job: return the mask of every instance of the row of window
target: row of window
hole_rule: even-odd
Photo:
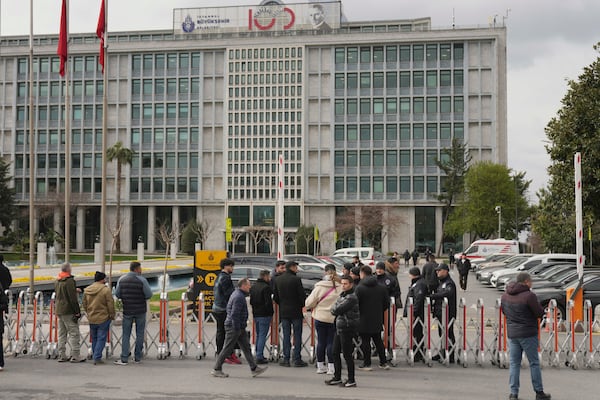
[[[228,113],[228,122],[237,124],[242,123],[267,123],[274,122],[272,123],[293,122],[301,122],[302,112],[298,111],[294,112],[295,111],[264,112],[237,112],[233,113],[233,112]]]
[[[302,96],[302,86],[279,86],[275,87],[265,86],[258,87],[258,86],[252,87],[241,87],[229,88],[229,98],[237,97],[273,97],[280,96],[278,97]]]
[[[228,189],[228,200],[242,200],[246,199],[253,200],[274,200],[278,198],[276,189]],[[284,189],[284,198],[292,200],[301,200],[301,189]]]
[[[366,63],[401,62],[420,61],[455,60],[462,60],[464,57],[464,47],[463,43],[447,43],[437,44],[426,44],[375,46],[347,47],[339,47],[335,48],[335,60],[336,64],[349,63],[347,64]]]
[[[251,125],[245,126],[243,125],[229,126],[228,131],[229,136],[258,136],[281,135],[293,135],[297,134],[301,136],[302,132],[301,125],[287,124],[277,124],[275,125]]]
[[[74,72],[101,72],[101,67],[96,56],[76,56],[72,58],[72,67]],[[46,73],[50,72],[58,74],[60,69],[60,59],[57,57],[36,57],[33,61],[33,67],[34,73]],[[27,74],[29,67],[29,58],[18,58],[18,74]]]
[[[277,177],[271,176],[273,177],[254,176],[252,177],[249,176],[245,177],[228,177],[228,186],[242,187],[271,186],[276,187],[278,181]],[[301,176],[294,176],[288,177],[287,175],[284,179],[284,186],[287,187],[292,186],[301,185]]]
[[[302,146],[302,137],[288,137],[280,137],[278,138],[256,138],[228,139],[228,148],[232,149],[245,148],[258,148],[262,149],[277,148],[294,148]]]
[[[153,79],[132,79],[131,92],[132,95],[164,95],[166,90],[166,95],[184,95],[189,93],[194,94],[200,93],[200,78],[196,77],[192,78],[171,78],[165,79],[161,78]]]
[[[196,69],[200,68],[200,61],[201,57],[199,52],[187,53],[169,53],[165,54],[161,53],[155,54],[136,54],[132,55],[132,71],[139,71],[143,69],[145,71],[150,71],[154,70],[154,74],[159,74],[165,70],[175,70],[179,68],[179,70]]]
[[[411,193],[409,192],[418,193],[438,193],[438,187],[443,187],[444,177],[428,176],[402,176],[398,177],[394,176],[377,176],[373,177],[336,177],[334,181],[334,193]]]
[[[229,49],[229,59],[241,60],[246,59],[262,59],[266,58],[283,59],[296,58],[294,57],[302,58],[302,47],[284,47],[280,48],[276,48],[244,49],[246,48],[238,49]]]
[[[161,144],[165,143],[170,144],[185,144],[190,143],[195,144],[199,143],[199,130],[197,127],[183,128],[145,128],[141,129],[135,128],[131,130],[131,142],[132,146],[138,146],[142,143],[146,145],[153,144]]]
[[[302,71],[302,60],[290,60],[286,59],[285,61],[265,61],[243,62],[229,62],[229,73],[252,72],[266,72],[275,71],[273,72],[282,71],[286,72],[293,71]]]
[[[425,139],[430,140],[436,140],[438,137],[443,140],[448,140],[452,138],[464,139],[464,123],[429,123],[425,124],[421,123],[415,123],[413,124],[363,124],[335,125],[334,130],[334,135],[335,141],[355,141],[359,140],[363,141],[376,140],[396,140],[409,141],[410,139],[419,140]]]
[[[334,156],[334,162],[336,167],[385,167],[408,167],[412,166],[419,167],[425,166],[430,167],[436,167],[439,156],[439,150],[359,150],[348,150],[346,151],[335,151]],[[442,153],[441,161],[448,160],[448,154]]]
[[[132,169],[137,169],[141,166],[143,168],[161,168],[165,167],[168,169],[198,169],[198,153],[178,152],[156,152],[152,153],[148,152],[143,152],[141,156],[137,153],[133,155],[132,162]]]
[[[91,144],[101,145],[102,139],[102,130],[100,129],[92,130],[94,129],[72,129],[71,143],[74,145],[79,145],[83,143],[85,145],[93,145]],[[36,131],[37,143],[41,145],[49,144],[52,145],[65,144],[65,129],[57,130],[43,130],[39,129]],[[28,137],[25,131],[19,129],[16,133],[16,144],[20,145],[29,144]]]
[[[235,74],[229,75],[229,85],[234,86],[250,84],[271,84],[275,85],[292,84],[302,84],[302,73],[289,73],[260,74]]]
[[[94,121],[92,120],[101,121],[102,119],[102,104],[96,105],[72,105],[72,121],[79,121],[83,120],[87,121]],[[59,110],[63,111],[60,120],[64,120],[64,107],[57,106],[37,106],[37,121],[45,121],[49,120],[54,121],[59,121]],[[29,121],[28,114],[25,106],[17,106],[17,121]]]
[[[301,158],[302,150],[284,150],[283,152],[279,151],[247,150],[242,150],[240,151],[236,150],[234,151],[228,151],[228,161],[267,161],[272,160],[274,161],[278,160],[279,154],[283,153],[284,159],[288,161],[301,161],[302,157]]]
[[[94,193],[100,193],[102,190],[102,178],[71,178],[71,193],[92,193],[92,188]],[[35,192],[39,194],[54,193],[64,193],[64,189],[65,183],[63,178],[37,178],[35,182]],[[17,194],[29,193],[29,178],[23,179],[15,179],[15,190]]]
[[[234,111],[243,110],[250,110],[293,109],[302,108],[302,103],[301,99],[290,98],[280,99],[240,100],[229,100],[228,104],[229,110],[236,110]]]
[[[198,178],[174,178],[171,177],[167,178],[130,178],[130,193],[198,193]]]
[[[145,119],[165,119],[163,118],[172,119],[178,118],[181,119],[186,119],[190,116],[193,120],[199,118],[199,103],[193,103],[189,104],[187,103],[146,103],[142,104],[131,104],[131,118],[135,120],[140,118]]]
[[[463,96],[431,96],[427,97],[402,97],[398,98],[394,97],[378,98],[363,98],[335,99],[335,116],[362,114],[395,114],[399,112],[401,114],[407,114],[411,113],[411,99],[412,101],[412,113],[417,114],[428,113],[426,114],[443,113],[460,113],[464,112],[464,100]]]
[[[464,70],[456,70],[406,71],[372,72],[350,73],[335,73],[335,89],[355,89],[359,88],[363,89],[378,88],[410,88],[411,86],[416,88],[423,87],[432,88],[453,86],[461,88],[464,84]]]
[[[229,175],[234,174],[254,174],[263,172],[263,167],[265,173],[277,173],[277,163],[254,163],[250,164],[238,163],[229,163],[227,167]],[[302,171],[302,164],[298,163],[286,162],[284,164],[284,173],[296,173],[300,174]]]
[[[102,96],[103,92],[103,81],[99,80],[88,80],[82,81],[72,80],[71,91],[74,102],[77,98],[83,96],[87,97],[98,96]],[[58,98],[64,95],[64,85],[58,81],[54,81],[50,82],[34,82],[34,96],[45,98],[49,96]],[[17,96],[20,98],[24,98],[28,96],[28,92],[29,84],[26,82],[19,82],[17,85]]]

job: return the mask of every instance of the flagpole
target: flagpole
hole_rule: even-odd
[[[29,260],[30,264],[29,275],[29,282],[30,300],[32,300],[34,295],[34,282],[35,254],[34,215],[35,211],[34,196],[34,161],[35,157],[34,150],[34,102],[33,98],[34,94],[33,85],[33,33],[33,0],[30,0],[30,22],[29,45]]]
[[[278,171],[279,178],[278,187],[277,214],[277,256],[278,260],[282,259],[285,252],[284,237],[284,161],[283,154],[279,154]]]
[[[104,10],[104,47],[102,50],[104,55],[103,90],[103,109],[102,132],[102,174],[101,183],[102,187],[101,196],[100,236],[101,271],[105,273],[106,224],[106,212],[107,168],[107,157],[106,153],[107,143],[107,121],[108,107],[107,103],[108,81],[108,60],[107,56],[108,40],[107,30],[108,10],[108,0],[103,0]]]
[[[66,32],[67,58],[65,62],[65,187],[64,222],[65,226],[64,230],[65,248],[64,262],[70,262],[70,210],[71,188],[71,131],[70,93],[70,83],[68,55],[69,29],[69,13],[70,7],[69,0],[66,0]]]

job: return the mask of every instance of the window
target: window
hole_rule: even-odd
[[[457,87],[462,87],[464,84],[464,74],[463,70],[455,70],[454,73],[454,86]]]
[[[168,54],[167,55],[167,69],[172,70],[176,69],[177,67],[177,54],[170,53]]]
[[[384,86],[384,76],[383,72],[376,72],[374,73],[373,74],[373,88],[383,88]]]
[[[358,127],[355,125],[348,125],[347,128],[347,140],[351,141],[355,141],[358,140]]]
[[[347,151],[346,158],[346,166],[351,167],[356,167],[357,165],[358,160],[357,159],[357,151],[353,150],[349,151]]]
[[[373,153],[373,166],[376,167],[383,167],[384,165],[384,151],[382,150],[374,150]]]
[[[347,102],[347,114],[352,115],[356,115],[358,110],[357,109],[357,99],[348,99]]]
[[[398,60],[397,47],[398,46],[386,46],[386,61],[389,62],[395,62]]]
[[[365,124],[361,124],[363,125],[360,125],[360,140],[363,141],[369,141],[371,138],[371,132],[370,125]]]
[[[398,164],[398,151],[396,150],[387,150],[386,153],[386,166],[389,167],[396,167]]]
[[[440,125],[440,139],[447,140],[451,138],[451,124],[449,123],[443,123],[441,124]]]
[[[427,124],[427,131],[426,136],[428,140],[436,140],[437,138],[437,124]]]
[[[346,191],[349,193],[356,193],[357,191],[357,178],[355,177],[348,177],[346,180]]]
[[[454,126],[454,138],[459,139],[464,139],[464,125],[461,123],[455,123]]]
[[[83,57],[74,57],[73,60],[74,68],[73,66],[74,72],[83,72],[84,70],[84,61]]]
[[[391,124],[387,125],[386,126],[386,139],[389,140],[396,140],[397,138],[397,125],[393,124],[394,125]]]
[[[131,94],[134,95],[140,95],[141,93],[141,81],[138,79],[133,79],[132,82],[132,89]]]
[[[437,71],[427,71],[426,80],[426,84],[428,88],[437,88]]]
[[[427,97],[427,112],[428,114],[432,114],[437,113],[437,97]]]
[[[454,98],[454,112],[456,113],[460,113],[464,112],[464,101],[462,96],[458,96]]]
[[[349,47],[351,48],[347,48],[347,52],[346,53],[347,57],[346,59],[348,64],[354,64],[358,63],[358,49],[355,47]]]
[[[401,176],[400,179],[400,192],[405,193],[409,193],[411,190],[411,186],[410,177],[405,176]]]
[[[423,124],[414,124],[413,127],[413,139],[418,140],[422,140],[424,137],[424,128]]]
[[[383,140],[384,138],[384,136],[383,125],[379,124],[375,124],[377,125],[373,125],[373,140]]]
[[[454,46],[454,60],[462,60],[464,55],[464,48],[462,43],[455,43]]]
[[[350,89],[354,89],[358,88],[358,77],[357,73],[348,73],[347,76],[347,88]]]
[[[436,163],[438,159],[438,154],[437,150],[427,150],[427,158],[426,162],[428,167],[434,167],[437,165]]]
[[[418,88],[419,87],[423,87],[424,85],[424,72],[422,71],[414,71],[413,74],[413,86]]]
[[[132,58],[132,70],[135,71],[140,71],[141,69],[141,55],[133,55]]]
[[[414,97],[413,100],[413,113],[417,114],[419,113],[423,113],[424,111],[424,101],[423,97]]]
[[[370,114],[371,110],[370,109],[371,104],[370,103],[370,99],[361,98],[360,101],[360,114]]]
[[[423,176],[417,176],[413,177],[413,191],[416,193],[423,193],[424,191],[424,180]]]
[[[373,113],[376,114],[383,114],[384,112],[384,102],[382,98],[375,98],[377,99],[373,99]]]
[[[386,192],[389,193],[397,193],[398,189],[397,184],[397,178],[394,176],[389,176],[387,177],[386,178]]]
[[[424,166],[424,151],[422,150],[413,150],[413,165],[416,166]]]
[[[371,155],[369,150],[364,150],[360,151],[360,166],[363,167],[369,167],[371,164]]]
[[[381,177],[374,177],[373,180],[373,192],[376,193],[383,193],[384,191],[384,178],[380,176]]]
[[[371,88],[371,74],[367,72],[368,73],[361,73],[360,76],[360,88]]]
[[[344,74],[342,73],[336,73],[335,76],[335,89],[344,89],[345,87],[345,81]]]
[[[88,72],[95,72],[97,65],[95,56],[86,56],[85,59],[85,71]]]
[[[451,71],[449,70],[441,70],[440,73],[440,86],[444,87],[452,85],[451,84]]]
[[[380,63],[384,61],[384,54],[383,47],[381,46],[376,46],[378,47],[373,47],[373,62]]]
[[[424,49],[423,45],[414,45],[413,48],[413,61],[423,61],[424,59]]]
[[[426,47],[426,60],[429,61],[437,61],[437,44],[428,44]]]
[[[401,124],[400,127],[400,140],[405,141],[411,140],[410,139],[411,135],[410,132],[411,132],[409,124]]]
[[[430,193],[437,193],[438,191],[438,182],[437,177],[433,176],[428,176],[427,179],[427,192]]]
[[[343,64],[345,61],[345,48],[336,48],[335,51],[335,63],[338,64]]]
[[[335,125],[334,132],[334,137],[335,141],[344,141],[344,126],[342,125]]]
[[[396,88],[398,84],[397,79],[397,72],[387,72],[386,75],[386,87],[389,88]]]
[[[369,47],[361,47],[360,50],[360,62],[363,63],[370,63],[371,61],[371,48]]]
[[[344,178],[342,177],[335,177],[334,184],[334,192],[337,193],[343,193],[344,191]]]
[[[342,99],[336,99],[335,102],[335,115],[344,115],[344,100]]]
[[[363,193],[370,193],[371,191],[371,181],[370,177],[360,177],[360,192]]]
[[[151,79],[144,79],[143,82],[143,87],[142,91],[143,95],[152,95],[153,83]]]
[[[410,50],[411,50],[409,45],[401,45],[400,47],[399,45],[399,50],[400,62],[410,62],[411,60],[410,54],[411,54]]]
[[[400,166],[402,167],[406,167],[410,166],[410,150],[400,150]]]
[[[344,152],[342,151],[335,151],[335,158],[334,156],[335,162],[335,166],[338,167],[343,167],[344,165]]]
[[[404,71],[400,72],[400,88],[410,88],[410,72],[408,71]]]
[[[451,45],[449,44],[440,44],[440,60],[450,60],[451,58]]]
[[[389,114],[396,114],[397,112],[397,99],[395,98],[387,98],[386,101],[386,112]]]
[[[451,98],[448,96],[444,96],[440,97],[440,112],[443,113],[450,113],[451,111]]]

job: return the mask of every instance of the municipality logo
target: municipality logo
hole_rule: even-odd
[[[195,24],[190,15],[187,15],[183,23],[182,24],[182,30],[186,33],[190,33],[194,31],[195,29]]]

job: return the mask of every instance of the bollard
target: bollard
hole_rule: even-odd
[[[33,319],[32,336],[30,348],[30,352],[33,357],[36,357],[43,352],[43,339],[42,320],[41,320],[43,308],[43,293],[39,291],[35,293],[33,301]]]
[[[166,292],[161,292],[160,295],[159,322],[159,340],[158,353],[157,357],[160,361],[167,358],[168,350],[167,326],[168,320],[168,298]]]
[[[478,298],[477,301],[477,306],[479,321],[478,338],[476,347],[475,362],[481,366],[483,366],[485,359],[485,329],[484,306],[484,302],[482,298]]]
[[[198,327],[197,346],[197,350],[196,359],[199,360],[206,356],[206,350],[204,342],[203,327],[204,320],[205,316],[204,299],[204,293],[200,293],[198,297],[197,317]]]
[[[442,315],[442,321],[439,322],[444,324],[442,331],[442,347],[444,351],[443,364],[448,367],[450,366],[449,359],[449,339],[448,335],[449,331],[449,305],[448,300],[445,296],[443,300]]]
[[[570,367],[575,370],[578,369],[578,360],[576,351],[575,336],[575,320],[576,316],[575,309],[575,303],[573,299],[569,299],[567,303],[567,307],[568,329],[569,329],[568,336],[570,346],[570,350],[567,354],[567,360],[565,363],[566,366]]]
[[[15,336],[13,350],[14,348],[14,354],[13,352],[14,357],[17,357],[19,352],[19,348],[21,336],[21,329],[22,309],[25,296],[25,292],[21,291],[18,296],[16,310],[17,316],[15,328]],[[25,348],[25,354],[25,355],[27,351]]]
[[[585,329],[584,346],[586,343],[584,354],[584,364],[586,368],[590,369],[593,367],[594,359],[593,327],[594,323],[593,312],[593,308],[590,300],[585,300],[584,305],[584,325]]]
[[[459,308],[461,311],[461,318],[462,320],[460,344],[459,352],[461,353],[460,357],[457,356],[457,363],[459,358],[460,358],[461,365],[465,368],[467,367],[467,338],[466,334],[467,320],[467,314],[466,301],[464,298],[460,298],[459,303]]]
[[[181,296],[181,307],[180,330],[180,334],[179,355],[179,359],[183,359],[187,353],[186,327],[186,316],[187,318],[186,307],[187,293],[183,292]]]
[[[558,324],[557,305],[556,300],[552,299],[548,305],[549,312],[553,320],[551,326],[551,338],[553,342],[552,350],[550,353],[549,365],[558,367],[560,362],[559,344],[558,337]]]
[[[404,306],[409,308],[407,313],[409,325],[409,334],[408,339],[409,337],[408,350],[408,362],[410,366],[414,366],[415,353],[414,338],[414,298],[409,296],[408,300],[408,304]]]

